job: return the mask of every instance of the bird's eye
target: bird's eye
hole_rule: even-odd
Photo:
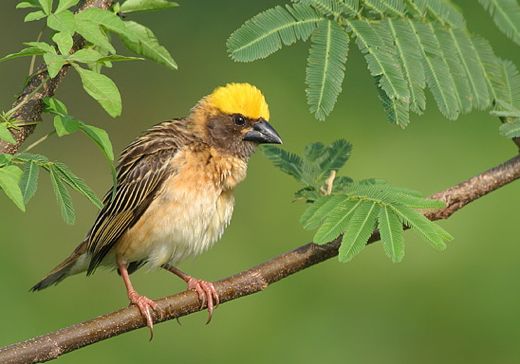
[[[245,118],[241,115],[237,114],[233,116],[233,120],[236,125],[240,126],[244,126],[246,122]]]

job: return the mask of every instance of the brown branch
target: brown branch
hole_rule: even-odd
[[[137,308],[127,307],[115,312],[59,330],[55,332],[0,348],[0,362],[5,364],[42,362],[54,359],[66,353],[105,339],[146,326]],[[243,272],[216,282],[215,287],[219,294],[222,303],[261,291],[278,281],[306,268],[324,261],[338,254],[339,238],[334,241],[321,246],[313,243],[309,243]],[[515,180],[520,178],[520,156],[517,156],[502,164],[432,196],[447,203],[445,208],[426,214],[431,220],[446,219],[455,212],[475,200]],[[189,290],[181,293],[157,300],[162,316],[155,315],[154,319],[157,323],[187,315],[201,310],[197,295]],[[379,241],[379,234],[375,232],[370,238],[369,243]]]
[[[67,73],[70,67],[68,65],[64,66],[55,78],[49,79],[45,66],[42,65],[37,68],[35,73],[27,82],[20,95],[12,105],[12,109],[16,109],[15,113],[11,116],[16,120],[25,124],[17,128],[10,129],[16,142],[14,145],[0,139],[0,153],[5,153],[14,154],[34,130],[36,126],[34,123],[40,121],[43,108],[43,104],[42,100],[46,97],[53,96],[55,91]],[[113,0],[84,0],[79,7],[78,11],[94,7],[106,9],[112,5]],[[76,51],[84,46],[84,39],[78,36],[74,37],[73,51]]]

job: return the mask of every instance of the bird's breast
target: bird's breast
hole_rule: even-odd
[[[166,263],[174,264],[189,256],[197,255],[207,250],[220,238],[231,220],[234,204],[233,189],[245,176],[245,168],[237,167],[236,161],[215,159],[209,151],[199,156],[189,152],[181,153],[170,161],[176,172],[166,180],[156,198],[137,223],[125,234],[117,245],[116,253],[128,261],[146,260],[150,267],[157,267]]]

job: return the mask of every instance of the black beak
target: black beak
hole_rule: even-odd
[[[267,143],[276,144],[282,144],[282,140],[274,128],[266,121],[259,121],[253,125],[253,128],[245,134],[243,140],[255,142],[259,144]]]

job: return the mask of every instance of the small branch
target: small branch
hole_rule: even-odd
[[[0,362],[7,364],[42,362],[54,359],[66,353],[108,338],[146,326],[137,308],[127,307],[115,312],[59,330],[55,332],[0,348]],[[215,287],[220,296],[222,303],[261,291],[276,282],[308,267],[317,264],[337,255],[340,242],[339,238],[334,241],[324,245],[309,243],[250,269],[215,283]],[[428,213],[427,217],[432,220],[444,219],[473,201],[515,180],[520,178],[520,155],[510,160],[431,197],[446,201],[447,207]],[[197,295],[189,290],[175,295],[157,300],[162,316],[155,315],[154,319],[157,323],[187,315],[201,310]],[[379,241],[379,232],[374,232],[368,243]]]
[[[12,106],[12,110],[16,110],[11,117],[25,124],[24,126],[16,129],[10,129],[16,141],[14,145],[0,139],[0,153],[7,153],[12,154],[16,153],[21,145],[34,130],[36,126],[35,122],[40,122],[43,108],[42,101],[45,97],[53,96],[55,91],[62,80],[66,75],[70,67],[65,65],[54,79],[49,79],[48,74],[44,65],[40,65],[37,69],[35,75],[30,78],[19,96]],[[112,4],[114,0],[84,0],[79,7],[78,11],[94,7],[108,9]],[[73,51],[76,51],[84,46],[84,39],[77,36],[74,38]]]

